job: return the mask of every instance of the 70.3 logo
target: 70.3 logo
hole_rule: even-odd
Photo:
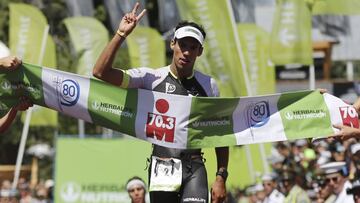
[[[342,118],[343,124],[351,127],[358,128],[359,128],[359,124],[358,115],[356,111],[353,107],[348,106],[346,107],[339,107],[339,110]]]
[[[173,143],[174,141],[174,135],[176,118],[158,114],[152,113],[149,112],[148,115],[146,127],[146,136],[151,138],[155,138],[155,136],[157,140],[165,140],[165,142],[169,142]]]

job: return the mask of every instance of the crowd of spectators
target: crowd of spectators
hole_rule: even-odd
[[[16,189],[12,189],[12,183],[8,180],[2,181],[0,191],[0,203],[53,203],[53,190],[54,182],[50,179],[45,181],[41,181],[33,187],[29,182],[22,178],[20,178],[18,183]]]
[[[227,202],[232,203],[273,203],[290,202],[295,203],[299,202],[306,203],[332,203],[330,202],[343,203],[360,202],[360,143],[354,138],[343,140],[331,138],[312,141],[303,139],[288,142],[280,142],[274,143],[268,160],[271,166],[271,173],[265,174],[258,178],[257,182],[244,188],[240,188],[233,192],[229,193]]]
[[[323,203],[360,202],[360,144],[358,140],[354,138],[344,140],[329,138],[313,141],[302,139],[289,142],[278,142],[274,143],[270,154],[267,158],[271,167],[271,173],[262,174],[256,182],[244,188],[239,188],[234,191],[228,193],[227,203],[283,203],[281,202]],[[42,181],[35,186],[31,186],[26,180],[20,179],[16,190],[11,190],[11,182],[6,180],[1,183],[0,198],[0,203],[14,202],[27,203],[49,203],[53,202],[53,194],[52,196],[54,182],[52,180]]]

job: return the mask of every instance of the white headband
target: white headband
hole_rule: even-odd
[[[202,34],[199,29],[196,28],[191,26],[185,26],[180,28],[175,31],[174,38],[179,39],[186,37],[190,37],[194,38],[203,46],[204,38]]]
[[[144,182],[138,179],[134,179],[132,180],[128,183],[126,187],[127,191],[128,191],[134,187],[135,186],[139,185],[145,189],[146,187]]]

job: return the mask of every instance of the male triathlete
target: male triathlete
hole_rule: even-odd
[[[219,96],[218,89],[213,78],[194,70],[194,64],[197,57],[201,55],[203,50],[203,43],[206,35],[203,29],[195,23],[189,22],[182,22],[176,27],[174,37],[170,44],[173,54],[172,63],[168,66],[158,69],[142,68],[132,69],[125,71],[119,70],[112,67],[116,51],[136,26],[137,22],[143,17],[146,11],[144,9],[138,16],[136,13],[139,7],[138,2],[131,12],[126,14],[121,21],[117,32],[102,53],[97,61],[93,71],[94,76],[115,85],[127,88],[140,88],[172,94],[199,96]],[[151,166],[149,172],[150,198],[151,202],[208,202],[208,187],[206,171],[200,149],[194,150],[186,150],[172,149],[155,145],[153,147]],[[211,196],[212,202],[223,202],[226,195],[226,191],[225,182],[227,177],[228,151],[228,147],[216,148],[218,172],[216,174],[216,178],[211,190]],[[171,173],[163,174],[166,169],[170,169]],[[163,188],[164,181],[168,186]],[[182,167],[176,167],[180,162]],[[170,178],[166,179],[169,175],[170,174]],[[175,187],[180,184],[179,188]]]

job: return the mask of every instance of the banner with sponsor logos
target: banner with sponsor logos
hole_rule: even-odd
[[[307,4],[304,0],[278,0],[275,15],[273,22],[270,47],[271,53],[271,59],[273,63],[277,65],[296,64],[310,65],[313,64],[312,54],[311,33],[311,11]]]
[[[79,58],[76,68],[76,72],[79,74],[88,76],[92,75],[92,68],[94,67],[96,60],[99,56],[101,52],[105,47],[109,40],[108,37],[108,32],[104,25],[95,18],[89,17],[72,17],[64,19],[64,23],[69,32],[71,39],[72,43]]]
[[[3,116],[11,106],[18,102],[19,96],[26,95],[36,104],[48,107],[70,116],[113,129],[152,143],[171,148],[199,148],[228,146],[316,137],[323,137],[333,134],[335,130],[331,125],[340,123],[359,127],[356,110],[338,98],[328,94],[321,94],[317,91],[303,91],[253,97],[225,98],[192,97],[168,94],[140,89],[133,89],[125,90],[98,80],[78,75],[24,63],[22,67],[13,71],[0,70],[0,112]]]
[[[127,42],[130,58],[130,63],[131,67],[150,67],[154,68],[166,66],[166,54],[165,43],[163,39],[158,31],[152,28],[139,25],[127,38]]]
[[[134,139],[98,139],[90,138],[84,139],[60,137],[56,139],[56,145],[55,181],[54,202],[61,203],[127,203],[131,202],[128,194],[126,190],[126,184],[129,179],[134,176],[140,176],[146,183],[147,181],[146,161],[151,153],[151,144],[144,142],[140,142]],[[131,154],[131,160],[127,155]]]

